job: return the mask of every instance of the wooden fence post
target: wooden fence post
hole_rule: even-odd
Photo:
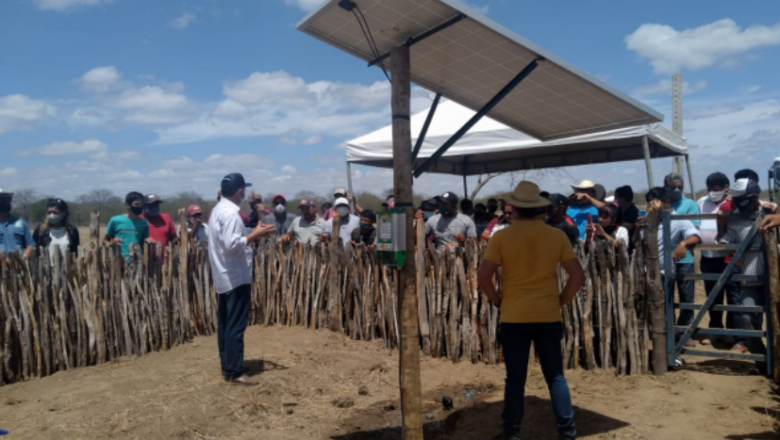
[[[767,323],[768,329],[771,325],[773,336],[773,369],[772,373],[774,381],[780,384],[780,270],[777,244],[778,246],[777,230],[764,231],[768,271],[769,304],[771,316],[771,322]]]
[[[667,341],[665,299],[665,292],[662,281],[658,241],[659,228],[662,216],[662,206],[655,200],[649,207],[645,221],[645,236],[647,273],[648,303],[651,338],[653,344],[652,365],[654,375],[663,375],[668,371],[667,356]]]
[[[406,251],[407,259],[403,268],[399,271],[397,288],[400,311],[400,354],[399,377],[401,395],[403,434],[405,440],[423,440],[421,408],[421,389],[417,293],[415,278],[416,255],[414,251],[414,235],[412,227],[413,215],[412,168],[410,118],[410,97],[411,93],[410,72],[410,46],[404,45],[391,49],[392,93],[391,97],[394,169],[394,188],[396,204],[404,207],[406,215]]]
[[[340,246],[344,246],[340,242],[340,216],[337,211],[333,208],[333,214],[331,218],[332,224],[330,250],[330,263],[331,267],[328,290],[328,317],[330,330],[335,331],[342,331],[341,307],[341,293],[339,287],[339,273],[337,269],[339,265]]]

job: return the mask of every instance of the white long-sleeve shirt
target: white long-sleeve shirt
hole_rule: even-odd
[[[209,240],[209,256],[216,293],[221,294],[227,293],[242,285],[251,284],[252,278],[252,263],[253,253],[251,248],[247,244],[245,227],[239,215],[239,207],[231,201],[223,197],[213,210],[207,228]]]

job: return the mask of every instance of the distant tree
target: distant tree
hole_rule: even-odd
[[[97,210],[102,212],[107,206],[114,205],[123,201],[120,197],[116,196],[111,190],[103,188],[99,188],[77,197],[76,200],[79,204],[85,205],[90,209]]]
[[[199,204],[204,201],[203,197],[200,193],[193,191],[183,191],[176,194],[175,198],[182,204],[188,206],[194,204]]]
[[[23,218],[29,222],[30,218],[30,210],[33,204],[41,200],[44,197],[34,189],[30,188],[21,188],[23,189],[16,190],[13,197],[13,206],[22,218]]]
[[[296,193],[293,198],[296,199],[308,198],[316,200],[324,198],[314,191],[308,190],[301,190]]]

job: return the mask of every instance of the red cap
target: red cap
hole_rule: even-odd
[[[286,199],[283,195],[279,194],[275,195],[271,198],[272,203],[278,199],[282,199],[286,204]]]
[[[197,205],[193,204],[188,207],[186,211],[186,215],[189,216],[193,216],[197,214],[202,214],[202,212],[201,208]]]

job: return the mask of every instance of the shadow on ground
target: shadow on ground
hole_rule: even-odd
[[[693,361],[687,364],[683,368],[684,370],[700,372],[704,373],[731,376],[743,376],[747,375],[758,374],[754,362],[737,360],[715,359],[714,360],[698,361]]]
[[[248,375],[253,376],[269,371],[285,370],[289,367],[267,360],[259,359],[251,359],[245,361],[243,365],[245,371]]]
[[[424,436],[426,440],[476,440],[489,439],[501,434],[501,413],[503,406],[503,401],[495,402],[477,402],[472,405],[446,412],[439,409],[432,412],[424,410],[424,416],[429,420],[433,414],[433,421],[424,424]],[[550,401],[529,395],[526,400],[523,434],[523,438],[546,439],[557,439],[557,431],[554,424],[554,418]],[[354,432],[333,436],[332,440],[388,440],[401,438],[400,413],[396,415],[393,427],[372,428],[383,421],[391,420],[395,417],[383,417],[371,411],[357,415],[352,421]],[[575,407],[576,422],[580,436],[600,435],[629,426],[628,423],[585,409]],[[378,410],[388,411],[388,403]],[[393,406],[393,411],[399,412]]]
[[[752,410],[760,414],[763,414],[773,419],[774,421],[773,429],[763,432],[741,435],[735,435],[727,436],[726,439],[733,440],[775,440],[780,439],[780,385],[773,385],[772,389],[773,389],[772,397],[773,407],[751,407]]]

